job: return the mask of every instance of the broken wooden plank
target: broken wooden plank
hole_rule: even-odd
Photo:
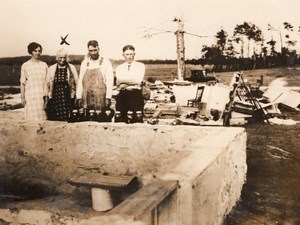
[[[273,146],[269,145],[266,146],[272,150],[276,150],[282,153],[283,154],[287,155],[291,155],[293,154],[289,152],[278,147]]]
[[[138,181],[137,177],[133,176],[116,176],[97,174],[93,173],[89,173],[78,177],[72,177],[68,179],[68,182],[73,185],[80,186],[86,186],[94,188],[114,189],[131,188],[137,189],[138,185]]]
[[[248,115],[252,115],[254,110],[255,109],[253,105],[246,102],[239,102],[235,101],[233,105],[233,111],[240,113],[246,114]]]
[[[199,126],[201,125],[200,122],[193,119],[183,118],[176,118],[176,125],[190,125]]]
[[[235,72],[233,75],[232,79],[231,79],[229,96],[227,104],[226,103],[223,115],[223,124],[224,126],[228,126],[230,125],[230,121],[231,115],[233,109],[234,99],[237,93],[237,88],[239,87],[241,80],[241,73],[239,72]]]
[[[156,110],[152,116],[154,118],[158,118],[162,113],[162,111],[160,110]]]
[[[109,212],[109,214],[119,214],[129,216],[135,218],[133,219],[139,218],[146,214],[150,212],[156,207],[178,187],[178,181],[173,180],[167,181],[157,180],[145,186],[138,191],[133,194]]]

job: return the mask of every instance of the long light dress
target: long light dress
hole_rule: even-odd
[[[22,65],[21,70],[21,77],[20,82],[25,85],[25,99],[26,103],[25,108],[25,118],[29,120],[46,120],[46,113],[44,109],[44,102],[43,100],[44,90],[43,90],[46,77],[48,68],[47,63],[40,61],[34,62],[36,61],[29,60]]]

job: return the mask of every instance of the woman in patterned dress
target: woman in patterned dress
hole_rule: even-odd
[[[27,49],[29,54],[31,55],[31,59],[26,62],[22,64],[21,71],[20,85],[21,89],[21,99],[22,103],[25,108],[25,118],[29,120],[46,120],[46,114],[44,109],[45,103],[43,98],[44,94],[44,86],[48,68],[47,64],[39,59],[42,52],[42,46],[35,42],[33,42],[28,45]]]
[[[61,49],[57,51],[56,59],[57,63],[53,65],[49,68],[46,80],[45,87],[45,95],[49,101],[47,105],[47,115],[49,120],[64,121],[68,120],[68,116],[74,105],[75,97],[76,86],[78,78],[78,74],[75,66],[67,62],[67,53],[65,49]]]

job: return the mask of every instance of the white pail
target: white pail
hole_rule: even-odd
[[[93,188],[91,189],[92,197],[92,201],[93,209],[96,211],[106,211],[112,208],[113,208],[113,199],[109,190],[98,188]]]

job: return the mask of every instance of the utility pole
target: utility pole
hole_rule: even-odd
[[[278,31],[280,36],[281,50],[281,55],[283,52],[283,44],[282,37],[281,30],[279,27],[279,31]]]
[[[175,17],[173,21],[178,23],[178,30],[174,33],[176,34],[177,46],[177,68],[178,80],[183,80],[183,79],[185,75],[185,55],[184,36],[184,25],[182,20]]]

